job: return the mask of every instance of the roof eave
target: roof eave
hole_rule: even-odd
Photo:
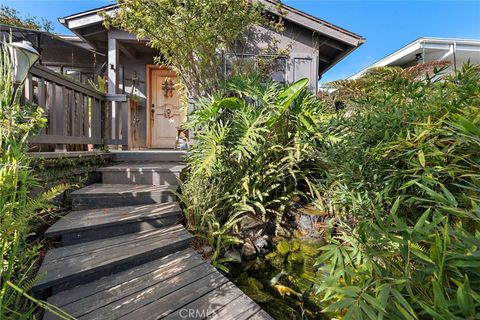
[[[117,5],[111,5],[109,6],[103,7],[68,16],[62,18],[58,18],[58,21],[78,37],[86,43],[95,48],[95,44],[90,41],[86,38],[83,35],[79,30],[83,27],[102,23],[103,18],[98,15],[99,11],[115,7]],[[70,22],[76,19],[81,19],[89,16],[94,17],[99,17],[93,20],[91,18],[87,23],[83,23],[79,22],[72,26]]]
[[[313,16],[289,6],[281,4],[281,9],[286,11],[285,19],[308,29],[324,35],[351,46],[357,47],[366,40],[359,35]],[[260,0],[270,12],[278,12],[277,8],[279,4],[276,0]]]
[[[287,5],[281,4],[281,8],[285,10],[287,13],[285,18],[306,28],[328,36],[351,46],[359,46],[364,40],[361,36],[303,12]],[[82,27],[101,22],[102,18],[97,16],[99,11],[109,11],[117,8],[119,4],[113,4],[67,16],[59,19],[60,22],[69,29]],[[269,11],[273,12],[277,11],[278,2],[274,0],[258,0],[262,2]],[[85,20],[82,22],[75,24],[70,23],[75,19],[80,19],[80,18]],[[94,17],[99,17],[96,19],[84,19],[89,16]]]
[[[94,54],[96,54],[105,55],[101,53],[92,48],[85,48],[77,44],[64,39],[59,35],[44,31],[30,29],[16,26],[12,26],[3,24],[0,24],[1,25],[12,29],[16,29],[31,32],[47,35],[49,37],[54,38],[59,41],[63,42],[78,48],[84,50],[88,51]]]
[[[113,5],[108,5],[80,12],[67,16],[57,19],[60,21],[64,21],[69,20],[80,17],[93,14],[97,14],[100,11],[116,8],[118,5],[119,4],[111,4]]]
[[[365,39],[362,40],[364,41],[360,41],[358,46],[354,47],[349,47],[349,49],[348,49],[341,54],[339,54],[335,60],[330,63],[328,67],[320,71],[320,74],[321,76],[340,62],[344,59],[354,51],[358,49],[359,47],[365,43]]]

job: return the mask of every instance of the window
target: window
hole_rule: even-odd
[[[273,80],[285,84],[286,82],[287,57],[277,56],[259,56],[259,65],[260,73],[264,76],[264,80]]]
[[[226,78],[239,75],[250,75],[254,74],[257,70],[257,63],[255,55],[235,54],[228,54],[226,57],[225,66]]]
[[[286,83],[287,77],[286,78],[287,66],[287,57],[283,56],[270,55],[238,54],[233,53],[231,54],[226,54],[225,59],[225,78],[241,74],[246,75],[251,75],[257,72],[261,74],[264,81],[273,80],[282,83]]]
[[[78,70],[70,69],[64,69],[64,75],[65,75],[70,78],[80,82],[81,80],[81,74]]]

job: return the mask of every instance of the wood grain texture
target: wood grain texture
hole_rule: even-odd
[[[157,230],[117,237],[106,240],[102,240],[50,250],[47,254],[39,272],[43,277],[34,285],[33,290],[37,291],[50,288],[56,291],[98,279],[103,276],[130,268],[188,247],[192,236],[181,227],[175,226],[167,232]]]
[[[153,220],[173,216],[177,216],[182,212],[177,202],[173,202],[160,204],[119,207],[92,209],[88,210],[72,211],[61,219],[47,230],[45,235],[49,237],[60,235],[69,232],[97,229],[107,226],[112,226],[126,223]]]

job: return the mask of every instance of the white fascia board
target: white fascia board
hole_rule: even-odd
[[[67,27],[70,29],[76,29],[80,27],[84,27],[102,22],[103,21],[103,17],[102,17],[97,14],[93,14],[88,16],[80,18],[76,18],[71,20],[67,20]]]
[[[448,51],[453,43],[430,43],[426,42],[421,44],[422,49],[429,50],[444,50]]]
[[[455,51],[478,52],[480,52],[480,40],[468,39],[441,38],[424,38],[423,45],[425,49],[442,50],[449,50],[451,46],[455,46]]]
[[[480,52],[480,40],[476,43],[472,41],[468,42],[458,42],[453,39],[449,41],[435,42],[424,42],[421,47],[426,50],[441,50],[448,51],[453,50],[457,52],[461,51],[464,52]]]
[[[381,67],[389,65],[400,59],[421,49],[422,48],[421,43],[422,38],[418,40],[395,52],[373,64],[365,68],[351,76],[347,79],[356,79],[363,75],[366,71],[372,68],[377,67]]]
[[[480,44],[475,46],[473,45],[468,45],[458,44],[457,42],[456,47],[456,51],[476,52],[480,52]]]
[[[58,20],[64,25],[71,30],[92,25],[103,22],[103,17],[99,15],[99,12],[104,10],[98,10],[94,11],[80,15],[72,16],[60,19]],[[107,15],[111,15],[115,12],[117,7],[112,7],[104,9]]]
[[[456,43],[457,45],[461,44],[462,45],[467,45],[480,46],[480,40],[475,39],[471,39],[451,38],[434,38],[424,37],[426,38],[421,38],[423,39],[425,43],[445,43],[449,44]]]
[[[480,40],[472,39],[439,38],[431,38],[425,37],[418,39],[406,46],[382,59],[347,78],[348,79],[356,79],[363,75],[369,68],[387,66],[393,64],[398,60],[419,50],[443,50],[447,52],[451,51],[451,46],[455,43],[455,51],[480,52]]]
[[[82,17],[89,15],[93,13],[97,13],[102,10],[110,10],[115,8],[119,5],[117,4],[111,4],[113,5],[109,5],[102,7],[98,8],[98,7],[93,9],[70,15],[59,19],[60,20],[67,20]]]

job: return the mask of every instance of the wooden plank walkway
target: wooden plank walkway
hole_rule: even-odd
[[[42,291],[49,295],[48,302],[59,307],[77,319],[126,319],[138,320],[161,319],[209,319],[222,320],[273,319],[253,301],[190,247],[191,235],[176,222],[181,210],[176,202],[162,196],[172,185],[96,184],[77,191],[73,199],[80,211],[73,211],[58,222],[47,231],[46,236],[62,238],[65,246],[51,250],[47,253],[40,271],[43,276],[32,289]],[[120,179],[124,178],[129,165],[123,164],[107,171],[111,174],[118,172]],[[153,165],[149,163],[144,169],[155,167],[179,169],[177,165]],[[45,320],[58,319],[55,315],[48,313],[44,315]],[[133,167],[138,173],[142,171],[142,165],[137,162]],[[116,179],[110,175],[109,180]]]
[[[59,293],[47,301],[58,306],[78,319],[167,319],[180,319],[186,315],[194,313],[193,319],[211,318],[220,319],[238,319],[240,309],[243,315],[253,316],[262,311],[260,307],[248,298],[237,288],[192,249],[188,248],[154,261],[100,279]],[[57,319],[51,314],[47,314],[44,320]],[[261,319],[269,319],[267,316]]]

